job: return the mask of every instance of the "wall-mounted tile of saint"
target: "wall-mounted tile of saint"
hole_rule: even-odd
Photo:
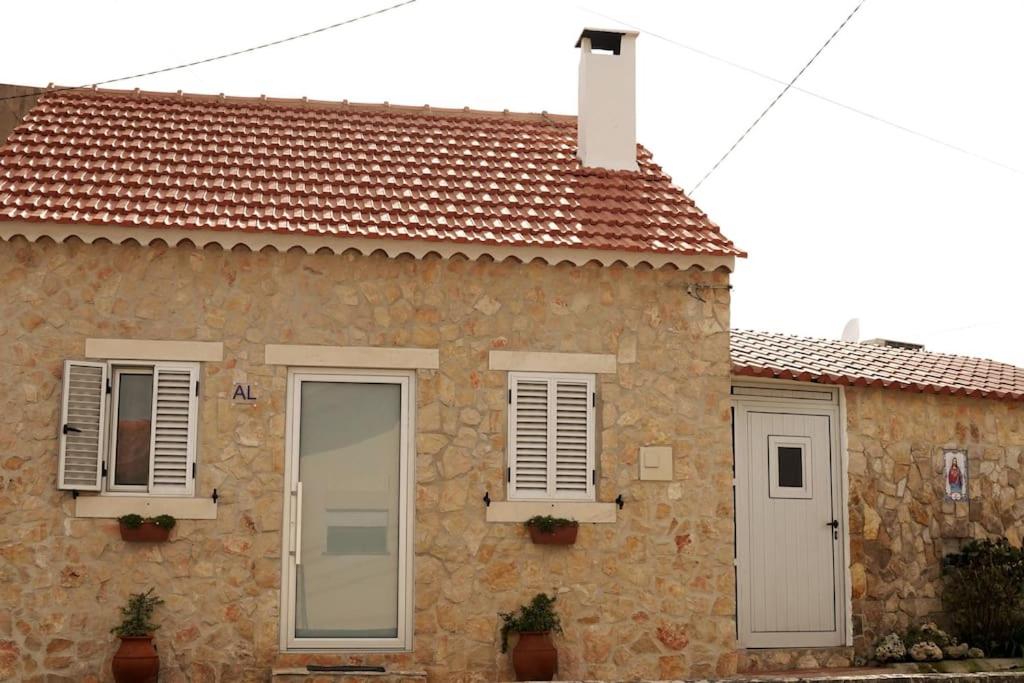
[[[967,451],[963,449],[944,449],[944,486],[946,500],[957,502],[968,500],[968,470],[967,466],[968,456]]]

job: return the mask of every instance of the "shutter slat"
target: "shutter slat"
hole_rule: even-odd
[[[103,363],[68,360],[64,365],[64,387],[62,397],[59,446],[58,488],[64,490],[99,491],[101,486],[101,465],[105,449],[104,436],[105,400],[107,377],[107,365]],[[79,430],[65,433],[65,427]]]

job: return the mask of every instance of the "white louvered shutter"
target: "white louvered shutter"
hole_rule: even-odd
[[[151,445],[151,461],[149,489],[151,493],[191,495],[194,489],[194,471],[198,409],[198,366],[193,365],[156,363],[154,367],[154,391]]]
[[[106,363],[68,360],[64,365],[62,404],[59,441],[58,489],[66,490],[99,491],[101,487],[101,476],[105,445],[105,414],[108,371]]]
[[[510,415],[511,434],[510,463],[510,492],[513,497],[525,498],[534,497],[547,497],[549,489],[549,383],[547,379],[533,379],[519,378],[512,381]]]
[[[556,379],[552,381],[554,388],[555,431],[554,444],[554,497],[579,498],[593,498],[593,436],[592,431],[593,385],[591,381]]]
[[[592,376],[552,375],[533,373],[511,373],[510,378],[509,499],[574,499],[585,500],[594,498],[594,462],[593,409],[594,384]]]

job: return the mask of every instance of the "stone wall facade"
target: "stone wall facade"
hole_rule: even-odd
[[[535,592],[557,590],[566,633],[558,639],[562,678],[612,679],[731,675],[736,669],[729,390],[728,291],[702,289],[703,303],[686,293],[687,284],[726,284],[727,273],[476,261],[266,252],[208,248],[40,242],[15,239],[0,244],[0,488],[0,680],[107,681],[116,639],[109,633],[128,594],[153,586],[166,602],[156,613],[164,681],[267,681],[272,667],[310,663],[385,663],[401,669],[422,669],[437,681],[510,680],[509,657],[499,654],[497,613],[525,603]],[[279,599],[287,368],[263,365],[265,343],[427,347],[440,349],[440,369],[417,372],[415,611],[414,651],[406,654],[297,655],[279,652]],[[71,494],[55,489],[62,361],[83,356],[86,337],[222,341],[224,361],[202,363],[198,492],[220,492],[217,520],[181,520],[169,544],[123,544],[114,520],[76,518]],[[491,349],[615,353],[618,372],[599,376],[599,500],[626,499],[616,524],[582,525],[577,545],[569,548],[534,547],[519,524],[486,523],[481,496],[503,497],[506,429],[506,374],[487,369]],[[674,447],[674,482],[637,482],[637,448],[652,443]],[[239,406],[229,398],[234,382],[254,384],[256,404]]]
[[[1024,484],[1020,481],[1024,462],[1024,404],[1012,401],[918,394],[881,389],[847,388],[852,593],[854,641],[858,654],[868,655],[879,637],[930,620],[941,620],[941,562],[944,554],[957,551],[967,539],[1005,536],[1018,547],[1024,535]],[[955,503],[944,501],[943,474],[943,448],[965,448],[968,452],[968,502]]]

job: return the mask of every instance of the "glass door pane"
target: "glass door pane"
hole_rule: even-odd
[[[395,383],[307,381],[300,382],[298,474],[301,485],[301,526],[297,540],[299,551],[296,570],[295,631],[296,638],[396,638],[399,630],[400,468],[402,437],[402,385]]]

